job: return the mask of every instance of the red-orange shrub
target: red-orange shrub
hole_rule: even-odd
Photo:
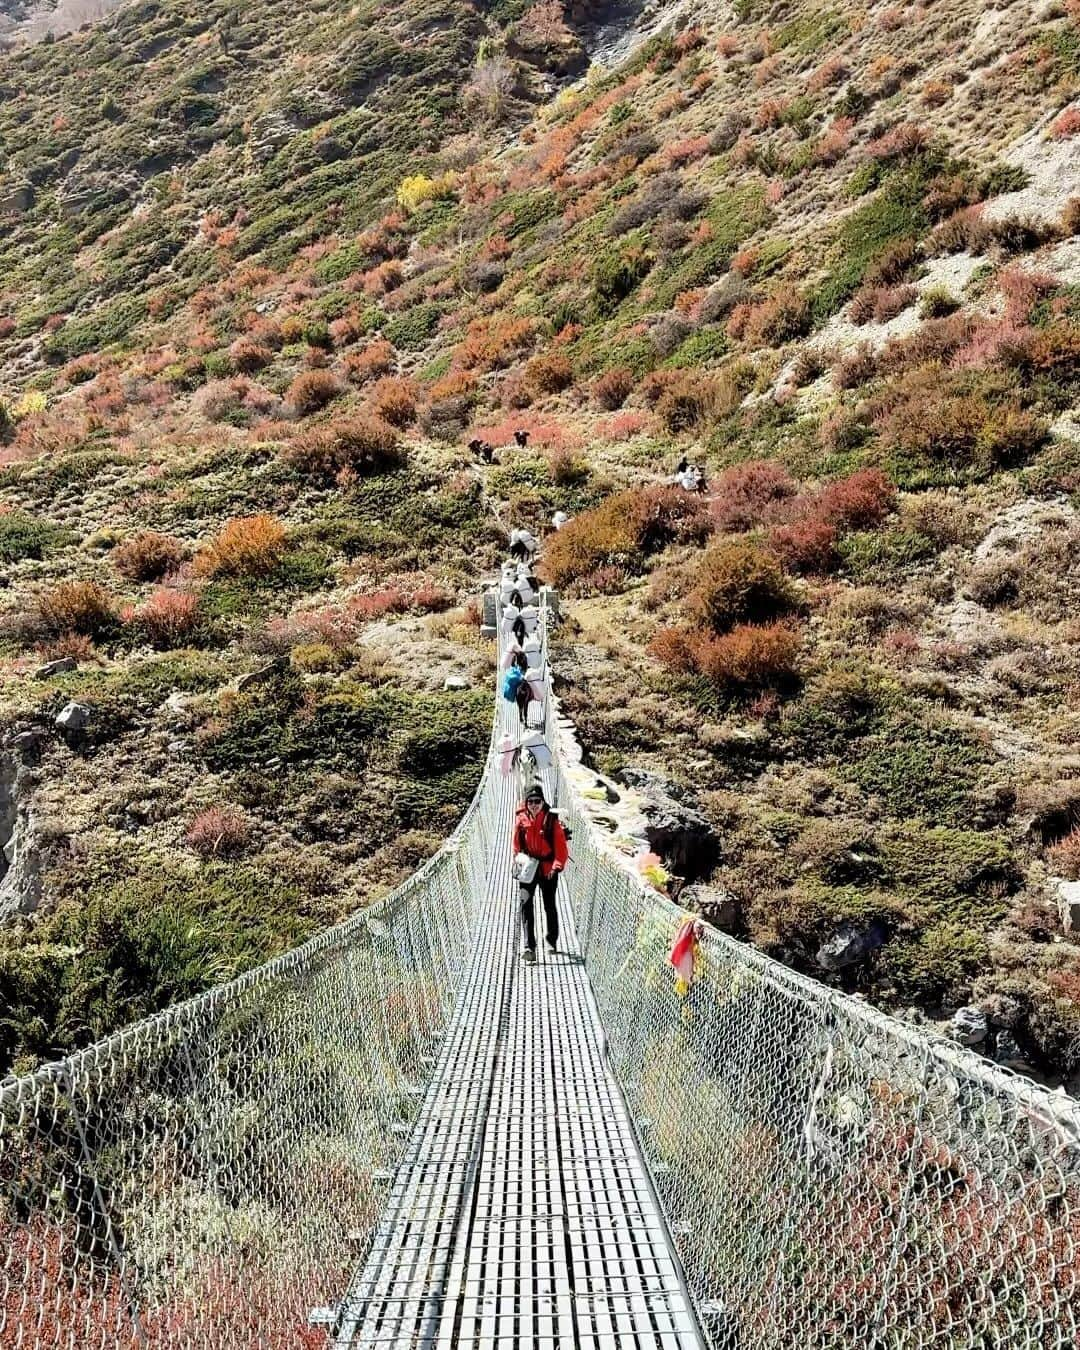
[[[451,371],[437,380],[430,386],[429,395],[431,403],[435,404],[449,400],[469,398],[477,389],[477,379],[471,371]]]
[[[378,339],[370,344],[358,353],[351,353],[342,358],[348,379],[359,385],[393,371],[395,364],[395,349],[389,341]]]
[[[1053,870],[1060,875],[1072,880],[1080,879],[1080,827],[1073,830],[1048,850],[1048,859]]]
[[[782,504],[795,495],[796,484],[784,466],[774,460],[756,460],[731,466],[718,476],[713,485],[712,515],[718,530],[725,532],[746,532],[775,517]]]
[[[362,621],[366,621],[384,617],[389,614],[407,612],[409,605],[408,599],[399,586],[389,586],[378,591],[356,597],[349,602],[349,611],[356,618]]]
[[[745,539],[730,539],[714,543],[701,558],[695,587],[690,597],[690,610],[701,625],[714,633],[722,633],[739,624],[767,622],[791,612],[795,605],[795,595],[776,555],[761,545]]]
[[[295,377],[287,391],[286,400],[300,416],[306,416],[323,408],[341,393],[342,389],[338,379],[330,371],[317,369],[303,372]]]
[[[877,525],[895,508],[896,489],[882,471],[872,468],[857,471],[846,478],[827,485],[818,495],[815,506],[822,518],[839,528],[854,529],[866,529]]]
[[[454,358],[455,365],[468,369],[487,370],[505,368],[532,346],[535,336],[535,323],[529,318],[479,318],[469,324],[465,338],[455,351]]]
[[[1051,126],[1051,136],[1060,139],[1075,136],[1080,130],[1080,108],[1074,106],[1066,109],[1055,119]]]
[[[610,411],[620,408],[633,389],[634,379],[632,372],[625,368],[608,369],[594,380],[592,388],[593,399],[600,408]]]
[[[207,578],[252,576],[264,576],[274,571],[284,555],[286,547],[286,533],[284,527],[269,514],[259,514],[254,516],[230,519],[216,536],[196,556],[195,569],[198,574]]]
[[[344,470],[363,475],[383,472],[400,466],[404,461],[399,434],[389,423],[370,413],[361,412],[352,416],[309,428],[296,437],[285,451],[285,460],[305,476],[318,480],[332,479]]]
[[[250,840],[251,830],[249,819],[243,812],[229,806],[212,806],[198,813],[191,821],[185,835],[186,845],[204,859],[223,857],[233,857],[242,852]]]
[[[400,286],[405,276],[401,263],[395,260],[387,260],[367,272],[362,278],[361,283],[364,293],[373,297],[384,295]]]
[[[709,532],[707,512],[702,500],[676,488],[652,487],[628,490],[609,497],[597,507],[575,517],[546,542],[543,568],[555,585],[563,585],[610,567],[624,575],[638,568],[644,557],[674,542],[702,541]]]
[[[234,370],[242,374],[253,374],[267,365],[273,360],[273,353],[269,347],[254,340],[249,336],[238,337],[230,346],[228,352]]]
[[[656,414],[669,432],[677,433],[701,425],[715,405],[716,386],[712,378],[698,372],[687,371],[683,372],[673,372],[676,376],[662,392],[656,404]]]
[[[797,659],[801,645],[801,634],[793,623],[775,622],[763,624],[740,624],[723,635],[702,635],[693,642],[693,660],[698,671],[721,689],[742,691],[782,686],[791,682],[797,675]]]
[[[691,631],[683,627],[670,626],[659,629],[650,641],[648,648],[649,654],[668,669],[677,674],[691,674],[696,668],[694,653],[694,636]]]
[[[829,521],[811,516],[806,516],[789,524],[776,526],[769,533],[769,544],[788,570],[801,574],[823,574],[832,570],[837,561],[836,545],[837,539],[837,528]]]
[[[910,157],[925,148],[929,142],[929,133],[925,128],[910,122],[902,122],[879,137],[869,142],[866,147],[868,155],[875,160],[886,162]]]
[[[140,582],[156,581],[177,568],[183,559],[183,547],[177,539],[151,531],[142,531],[114,547],[111,554],[113,563],[119,573],[128,580]]]
[[[87,581],[69,581],[58,584],[43,593],[38,600],[39,616],[46,630],[53,635],[72,633],[92,638],[101,637],[112,631],[116,623],[116,614],[111,597],[98,583]]]
[[[377,414],[386,422],[396,427],[402,428],[413,422],[416,417],[416,387],[413,381],[405,377],[395,376],[386,376],[376,382],[372,388],[370,395],[372,404]]]
[[[750,346],[777,346],[807,334],[811,323],[811,311],[807,299],[793,287],[785,285],[759,304],[737,306],[729,323],[729,332],[733,337],[745,339]]]
[[[132,614],[129,621],[152,647],[163,650],[178,647],[190,642],[203,624],[197,596],[190,592],[160,589]]]
[[[544,395],[559,392],[567,388],[573,381],[573,369],[570,361],[565,355],[555,352],[549,352],[535,356],[528,362],[525,372],[526,381],[536,395]]]

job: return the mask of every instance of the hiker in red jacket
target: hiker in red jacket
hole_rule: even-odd
[[[518,810],[513,830],[512,847],[515,860],[515,875],[518,880],[524,943],[523,957],[527,963],[536,960],[536,938],[533,896],[539,886],[544,906],[547,949],[555,952],[559,934],[556,894],[559,875],[566,865],[569,855],[565,831],[557,816],[547,804],[540,785],[528,788],[524,803]]]

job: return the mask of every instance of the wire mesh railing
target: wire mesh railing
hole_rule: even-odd
[[[1076,1350],[1080,1343],[1080,1111],[1077,1104],[811,982],[717,932],[705,932],[690,993],[680,998],[666,957],[684,912],[642,884],[594,829],[562,756],[544,774],[573,833],[570,885],[578,932],[611,1054],[707,1336],[716,1350],[1029,1350]],[[309,1311],[338,1302],[364,1258],[464,972],[492,850],[508,847],[499,807],[500,748],[496,743],[478,794],[449,844],[385,901],[262,968],[32,1074],[0,1084],[0,1347],[21,1350],[151,1347],[172,1350],[325,1347],[326,1336]],[[545,742],[558,752],[559,729],[545,697]]]
[[[474,912],[496,827],[493,776],[487,773],[459,829],[442,850],[386,900],[265,966],[29,1075],[0,1083],[0,1344],[4,1350],[154,1348],[189,1350],[326,1346],[326,1331],[309,1323],[311,1311],[340,1299],[354,1265],[363,1259],[432,1066],[431,1051],[446,1025],[468,954]]]
[[[689,994],[680,997],[667,956],[686,912],[642,883],[594,827],[558,750],[559,722],[549,711],[546,737],[556,750],[559,809],[574,833],[570,884],[578,933],[607,1038],[612,1066],[636,1115],[639,1141],[654,1178],[702,1325],[715,1350],[930,1350],[1076,1350],[1080,1345],[1080,1104],[805,978],[711,928],[703,932]]]

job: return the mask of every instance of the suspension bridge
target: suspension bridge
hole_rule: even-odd
[[[1075,1102],[805,979],[717,932],[705,932],[690,992],[679,994],[667,956],[684,914],[640,880],[591,817],[549,692],[526,754],[506,749],[521,735],[499,699],[487,769],[471,806],[445,847],[388,898],[277,960],[62,1060],[0,1084],[0,1345],[5,1350],[169,1349],[571,1350],[845,1350],[1076,1350],[1080,1345],[1080,1109]],[[509,831],[523,773],[539,777],[572,833],[571,864],[560,887],[560,946],[531,967],[520,962]],[[536,616],[540,681],[546,687],[546,606]]]

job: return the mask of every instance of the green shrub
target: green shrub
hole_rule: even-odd
[[[855,293],[873,262],[890,245],[902,239],[917,239],[924,233],[929,224],[923,205],[924,175],[919,167],[891,174],[875,197],[848,216],[840,228],[833,251],[835,261],[832,270],[813,297],[812,308],[815,321],[822,322],[837,310]]]
[[[869,670],[836,666],[817,677],[807,688],[802,698],[785,716],[783,730],[793,753],[811,759],[849,755],[851,741],[882,731],[900,698],[900,691]]]
[[[52,362],[64,361],[99,350],[111,344],[125,341],[131,337],[133,329],[146,317],[146,299],[140,296],[129,295],[94,310],[86,316],[69,319],[63,327],[44,341],[42,349],[47,359]]]
[[[916,530],[906,529],[890,529],[875,531],[860,531],[841,537],[837,546],[844,568],[852,577],[863,582],[892,580],[934,557],[937,550],[933,541]]]
[[[25,931],[7,929],[0,939],[0,1065],[7,1067],[18,1057],[53,1058],[195,994],[302,942],[314,929],[311,921],[303,917],[300,893],[275,876],[247,868],[215,866],[168,871],[157,860],[151,869],[117,881],[93,883],[85,896],[28,925]]]
[[[611,315],[625,299],[629,297],[652,268],[653,256],[640,241],[630,242],[632,235],[619,246],[608,250],[600,255],[593,264],[592,277],[594,299],[600,314]]]
[[[725,332],[720,328],[711,328],[698,331],[686,339],[665,363],[668,367],[683,368],[710,365],[721,359],[727,352],[729,345]]]
[[[434,334],[444,311],[441,305],[434,303],[423,303],[412,307],[408,310],[393,317],[387,324],[384,330],[384,336],[394,347],[401,351],[413,351],[424,346]]]
[[[852,759],[844,764],[841,770],[867,794],[879,799],[886,813],[898,819],[922,819],[947,826],[962,827],[971,823],[974,792],[985,772],[986,753],[964,733],[947,725],[928,720],[894,718],[882,734],[860,744]]]
[[[71,540],[69,532],[48,522],[17,511],[11,511],[6,513],[0,513],[0,563],[14,563],[26,559],[41,560],[55,552]]]
[[[946,921],[934,925],[917,936],[896,939],[887,946],[882,956],[883,973],[894,981],[900,998],[924,1008],[932,1008],[943,1004],[954,1007],[969,1000],[973,982],[986,967],[990,954],[985,937],[960,924]]]

